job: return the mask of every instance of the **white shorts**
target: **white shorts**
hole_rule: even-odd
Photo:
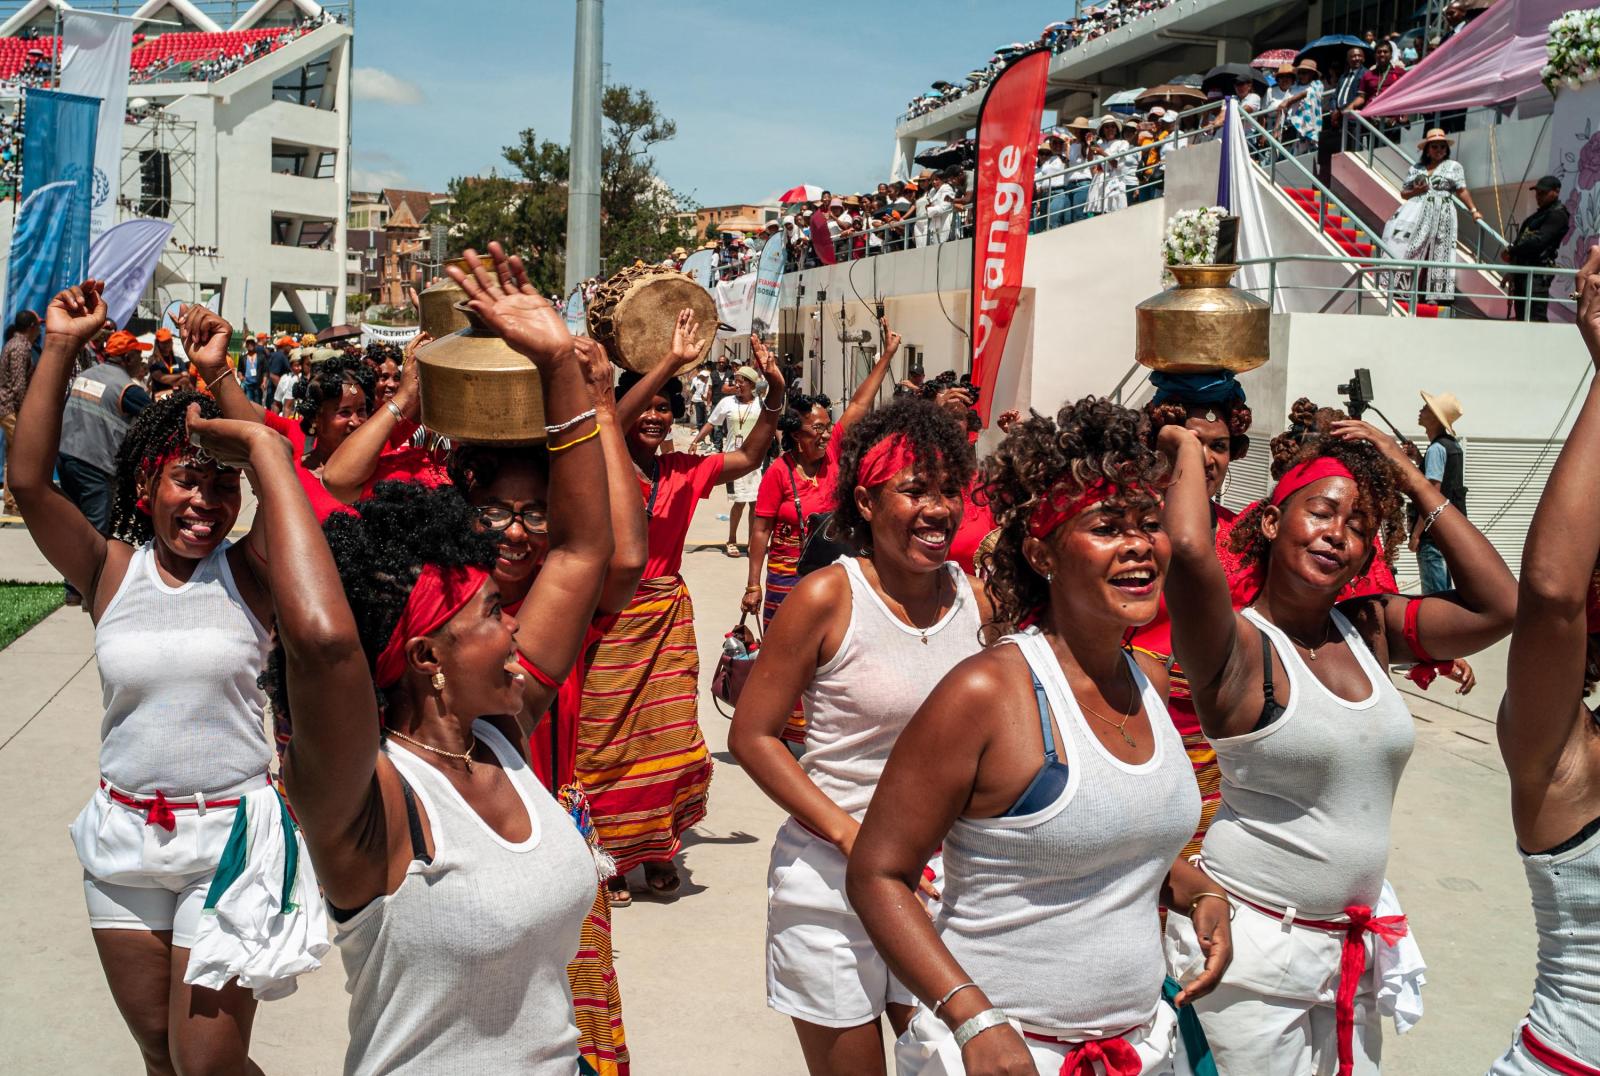
[[[965,1071],[960,1049],[955,1043],[954,1034],[944,1022],[924,1007],[919,1008],[906,1032],[893,1044],[897,1076],[964,1076]],[[1141,1063],[1140,1076],[1171,1076],[1176,1045],[1177,1018],[1175,1011],[1168,1003],[1160,1002],[1148,1023],[1121,1036],[1136,1052]],[[1073,1044],[1033,1038],[1024,1038],[1040,1076],[1057,1076]],[[1025,1030],[1013,1020],[1013,1026],[1020,1034]]]
[[[69,829],[84,871],[84,888],[92,929],[172,931],[174,945],[190,949],[194,944],[207,891],[234,824],[237,808],[186,809],[174,810],[174,830],[147,824],[143,810],[112,801],[106,788],[98,788]],[[207,799],[227,799],[254,788],[267,787],[264,774],[233,789],[207,794]]]
[[[1236,900],[1232,929],[1233,958],[1217,989],[1193,1003],[1220,1076],[1330,1076],[1338,1070],[1335,1005],[1343,935],[1301,925],[1290,925]],[[1369,937],[1369,958],[1356,995],[1354,1008],[1353,1071],[1358,1076],[1377,1076],[1381,1049],[1381,1031]],[[1166,939],[1170,973],[1181,982],[1189,982],[1203,962],[1189,919],[1169,914]]]
[[[888,1004],[914,1005],[917,999],[891,974],[845,895],[846,860],[836,846],[811,834],[791,818],[780,829],[770,858],[766,965],[768,1006],[785,1015],[824,1027],[849,1028],[877,1020]]]
[[[730,498],[733,503],[743,503],[750,504],[756,502],[763,473],[763,468],[757,467],[756,469],[728,484]]]

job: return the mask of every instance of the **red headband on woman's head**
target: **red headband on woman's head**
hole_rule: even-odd
[[[894,433],[875,444],[863,454],[858,470],[857,485],[870,488],[883,484],[904,468],[915,465],[917,458],[910,439],[900,433]]]
[[[1329,478],[1340,477],[1356,481],[1351,471],[1339,460],[1330,456],[1319,456],[1290,468],[1278,481],[1270,497],[1270,505],[1280,506],[1293,494],[1318,481]]]
[[[1032,537],[1043,539],[1074,517],[1117,494],[1122,487],[1105,479],[1097,479],[1075,495],[1071,492],[1074,485],[1070,478],[1064,478],[1051,487],[1041,498],[1030,514],[1027,525],[1028,532]]]
[[[427,635],[441,626],[462,609],[490,578],[488,570],[473,566],[446,568],[428,564],[423,566],[393,632],[375,662],[374,679],[376,687],[387,688],[400,681],[405,668],[405,644],[411,638]]]

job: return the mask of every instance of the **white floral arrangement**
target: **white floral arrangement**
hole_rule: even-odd
[[[1166,226],[1162,252],[1165,266],[1214,264],[1220,223],[1228,215],[1228,211],[1219,205],[1179,211],[1170,218]]]
[[[1541,78],[1553,94],[1562,87],[1574,90],[1600,77],[1600,7],[1567,12],[1550,24],[1547,51],[1548,61],[1541,71]]]

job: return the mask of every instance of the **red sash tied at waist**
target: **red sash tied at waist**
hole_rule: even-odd
[[[145,812],[145,824],[159,827],[171,832],[175,830],[176,810],[221,809],[239,806],[243,802],[241,797],[212,800],[206,800],[198,798],[169,801],[161,790],[157,790],[153,797],[136,797],[115,788],[102,779],[100,785],[112,802]]]
[[[1057,1076],[1096,1076],[1096,1062],[1104,1067],[1105,1076],[1140,1076],[1144,1066],[1135,1048],[1119,1035],[1109,1038],[1073,1044],[1065,1056]],[[1024,1031],[1024,1038],[1047,1042],[1063,1042],[1061,1040]]]
[[[1363,934],[1371,932],[1392,947],[1408,933],[1408,923],[1403,915],[1375,917],[1370,906],[1352,905],[1343,910],[1347,921],[1325,921],[1295,917],[1291,924],[1343,935],[1335,1015],[1339,1062],[1337,1076],[1351,1076],[1353,1069],[1354,1001],[1360,979],[1366,968],[1366,953]],[[1289,919],[1284,913],[1235,895],[1234,899],[1280,921]]]
[[[1530,1055],[1542,1064],[1562,1076],[1600,1076],[1600,1068],[1596,1068],[1560,1053],[1538,1038],[1529,1025],[1525,1023],[1521,1030],[1521,1037],[1524,1047]]]

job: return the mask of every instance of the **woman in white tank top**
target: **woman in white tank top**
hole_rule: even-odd
[[[227,541],[241,507],[240,474],[192,449],[183,424],[186,410],[258,421],[227,361],[230,326],[203,307],[188,307],[180,326],[185,347],[214,396],[178,391],[144,408],[120,441],[106,536],[50,482],[62,431],[63,406],[76,357],[107,320],[99,281],[86,281],[55,296],[46,314],[44,350],[22,407],[8,474],[31,535],[51,563],[80,594],[96,625],[95,647],[105,706],[100,755],[101,782],[73,826],[95,942],[114,999],[151,1070],[245,1071],[256,997],[285,993],[328,945],[320,919],[280,908],[283,881],[251,883],[271,848],[281,853],[297,839],[282,826],[267,775],[271,752],[263,724],[264,700],[256,681],[265,664],[272,615],[271,596],[257,570],[263,550],[259,526],[237,544]],[[240,810],[250,818],[249,865],[243,881],[213,883]],[[232,911],[243,908],[275,926],[264,947],[240,944]],[[315,911],[316,876],[305,866],[296,885]],[[78,383],[73,392],[93,393],[95,384]]]
[[[814,572],[793,589],[774,618],[733,718],[729,748],[762,789],[792,815],[777,835],[770,866],[767,953],[768,1005],[793,1019],[810,1072],[861,1075],[884,1071],[880,1017],[887,1012],[895,1034],[903,1033],[915,999],[890,974],[845,896],[845,866],[879,774],[898,734],[942,674],[979,649],[979,627],[988,618],[979,590],[947,557],[962,511],[961,493],[975,469],[964,428],[929,400],[901,398],[852,427],[842,446],[834,522],[864,554]],[[797,761],[781,739],[795,697],[801,697],[807,720],[805,754]]]
[[[1199,996],[1213,987],[1229,957],[1228,907],[1198,870],[1178,857],[1200,814],[1199,793],[1180,738],[1165,714],[1166,675],[1158,660],[1129,653],[1123,637],[1156,614],[1170,550],[1158,518],[1165,465],[1146,443],[1148,425],[1139,413],[1090,397],[1062,408],[1055,421],[1035,416],[1014,426],[987,465],[983,487],[1001,528],[989,581],[999,623],[1033,625],[961,663],[938,684],[896,743],[853,851],[848,891],[880,953],[925,1004],[895,1049],[900,1073],[1077,1072],[1099,1060],[1118,1073],[1169,1073],[1177,1017],[1161,997],[1165,971],[1157,909],[1161,904],[1194,918],[1210,960],[1181,997]],[[940,843],[945,871],[941,905],[933,922],[907,896]]]
[[[1211,536],[1201,447],[1193,434],[1177,426],[1161,430],[1159,446],[1175,460],[1164,517],[1174,550],[1166,592],[1175,654],[1189,676],[1202,728],[1217,749],[1223,803],[1202,844],[1201,865],[1235,904],[1234,959],[1219,988],[1195,1006],[1220,1073],[1377,1073],[1381,1048],[1373,960],[1388,965],[1408,932],[1397,904],[1382,908],[1393,796],[1414,740],[1410,715],[1384,670],[1390,662],[1450,661],[1490,645],[1510,630],[1516,584],[1495,549],[1411,462],[1394,439],[1365,423],[1343,420],[1298,447],[1270,497],[1239,516],[1229,544],[1262,582],[1253,606],[1236,614]],[[1402,541],[1401,506],[1408,497],[1449,564],[1460,589],[1415,600],[1384,593],[1335,603],[1342,589],[1369,568],[1375,556]],[[1180,966],[1193,950],[1182,921],[1168,919],[1170,956]]]
[[[539,369],[546,422],[561,427],[548,468],[548,557],[523,602],[537,606],[541,637],[521,640],[492,575],[496,547],[458,491],[384,482],[351,513],[334,516],[320,533],[286,457],[272,458],[255,427],[202,423],[197,435],[220,457],[249,459],[262,480],[261,512],[269,531],[282,651],[274,656],[274,690],[292,713],[292,733],[284,757],[284,780],[320,869],[352,995],[346,1072],[511,1072],[569,1076],[579,1068],[579,1040],[566,973],[600,877],[585,841],[533,774],[526,753],[534,716],[549,702],[549,686],[529,686],[519,655],[555,683],[565,676],[594,609],[612,546],[605,478],[601,444],[581,416],[591,400],[569,334],[556,311],[529,286],[519,263],[492,245],[497,280],[468,252],[476,278],[451,270],[486,324]]]
[[[1507,690],[1500,712],[1499,741],[1511,781],[1513,824],[1532,896],[1538,941],[1538,968],[1530,1008],[1505,1055],[1490,1067],[1491,1076],[1538,1076],[1550,1072],[1600,1072],[1600,719],[1584,700],[1600,677],[1600,500],[1594,496],[1593,465],[1600,456],[1600,383],[1594,381],[1551,473],[1527,536],[1507,673]],[[1579,277],[1578,325],[1592,358],[1600,364],[1600,249],[1592,249]]]

